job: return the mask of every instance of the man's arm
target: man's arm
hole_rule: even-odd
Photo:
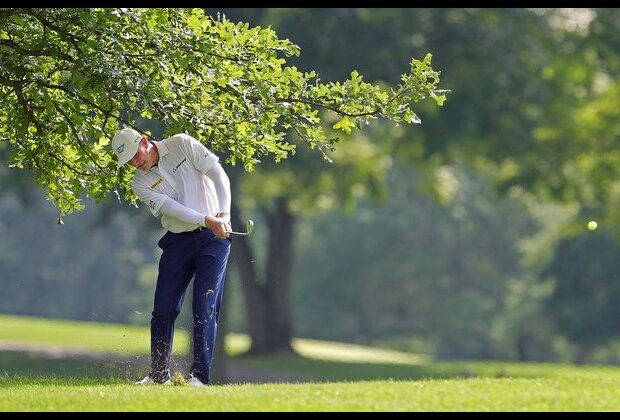
[[[211,152],[202,144],[194,138],[186,134],[181,134],[180,137],[181,144],[185,152],[196,169],[205,175],[213,181],[219,207],[215,216],[207,215],[205,218],[205,223],[218,237],[229,237],[227,232],[231,231],[230,222],[230,213],[231,199],[230,182],[228,177],[223,168],[219,162],[219,158]]]
[[[217,237],[226,238],[230,235],[226,232],[231,231],[229,213],[220,212],[218,217],[202,214],[178,202],[164,194],[157,192],[143,184],[134,182],[132,188],[135,195],[148,206],[154,216],[158,217],[162,214],[168,215],[184,222],[193,224],[197,226],[205,226],[212,230]],[[220,168],[223,175],[216,170],[219,176],[213,176],[219,180],[213,179],[217,191],[223,191],[217,193],[219,202],[224,204],[227,212],[229,212],[230,204],[230,188],[228,178],[221,167]],[[218,196],[227,197],[222,201]]]
[[[173,199],[148,187],[142,183],[133,181],[132,189],[135,195],[148,206],[154,216],[158,217],[164,214],[174,217],[184,222],[194,224],[197,226],[207,226],[204,214],[199,213],[194,210],[179,203]]]
[[[206,216],[192,209],[181,204],[169,197],[167,197],[160,209],[161,213],[165,214],[187,223],[191,223],[200,226],[206,226]]]
[[[231,195],[230,182],[228,177],[221,165],[217,162],[205,175],[213,181],[219,205],[219,210],[218,214],[223,213],[230,214],[231,200]]]
[[[207,227],[214,232],[215,235],[222,238],[225,238],[229,236],[228,231],[230,231],[230,217],[229,213],[221,212],[215,217],[207,215],[204,215],[194,210],[179,203],[171,198],[167,197],[160,209],[161,213],[165,214],[185,222]]]
[[[219,206],[219,210],[215,217],[207,216],[205,219],[205,223],[218,237],[229,237],[227,232],[231,231],[230,220],[231,192],[229,178],[220,164],[217,162],[204,174],[213,181]]]

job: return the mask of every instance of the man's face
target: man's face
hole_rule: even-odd
[[[127,163],[132,166],[138,169],[143,171],[147,171],[156,164],[155,158],[151,152],[150,154],[150,150],[152,146],[144,136],[139,143],[137,151],[133,158]]]

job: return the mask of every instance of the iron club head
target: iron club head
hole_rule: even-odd
[[[254,223],[251,219],[246,221],[246,232],[234,232],[236,231],[227,232],[230,234],[240,236],[248,236],[253,232],[254,228]]]

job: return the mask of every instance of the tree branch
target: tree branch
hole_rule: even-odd
[[[51,89],[61,90],[76,99],[96,109],[102,113],[106,117],[111,117],[121,122],[130,127],[134,128],[139,131],[141,130],[121,117],[120,115],[116,115],[93,102],[81,96],[75,92],[61,85],[56,85],[39,80],[35,82],[41,86]]]
[[[0,46],[5,46],[12,49],[17,52],[24,56],[43,57],[41,56],[53,57],[58,56],[72,63],[76,63],[76,60],[72,57],[64,53],[58,49],[57,54],[53,54],[51,51],[43,50],[38,51],[26,49],[15,41],[8,39],[0,39]]]
[[[74,136],[77,140],[77,143],[81,150],[88,156],[91,161],[101,172],[106,173],[108,172],[102,167],[99,164],[93,157],[90,151],[85,148],[78,132],[78,131],[70,118],[66,112],[66,111],[57,105],[54,105],[56,110],[62,115],[69,126]]]
[[[410,86],[404,89],[399,93],[395,95],[391,98],[389,99],[388,103],[391,103],[410,90],[411,90],[411,88]]]
[[[0,9],[0,18],[4,18],[20,14],[22,9],[16,8],[7,8],[5,9]]]
[[[292,98],[288,98],[276,98],[276,102],[280,103],[287,102],[293,102],[302,103],[313,106],[319,107],[330,110],[342,116],[354,117],[373,116],[379,115],[383,111],[381,107],[371,111],[360,113],[350,113],[343,111],[338,107],[333,106],[320,102],[303,99]]]
[[[84,56],[78,42],[86,43],[87,39],[76,35],[67,31],[60,27],[54,24],[43,17],[39,14],[35,13],[33,9],[24,9],[28,15],[32,16],[36,19],[42,24],[44,28],[46,27],[60,35],[71,43],[77,54]]]
[[[30,122],[34,124],[40,134],[42,134],[50,130],[46,127],[36,118],[23,94],[20,89],[16,89],[16,91],[19,101],[27,114]],[[91,176],[92,174],[85,173],[76,168],[69,164],[55,153],[48,147],[48,155],[60,162],[64,166],[74,173],[84,176]],[[32,156],[34,158],[38,168],[43,171],[43,168],[38,161],[36,153]],[[43,147],[47,146],[47,143],[43,142]],[[23,145],[20,142],[19,144],[26,150]]]

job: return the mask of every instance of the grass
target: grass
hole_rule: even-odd
[[[0,340],[26,344],[36,347],[42,345],[68,346],[75,350],[87,351],[93,353],[120,355],[149,354],[150,332],[148,327],[131,325],[98,323],[81,321],[55,320],[43,318],[23,316],[0,315]],[[186,331],[178,330],[175,335],[174,352],[187,353],[188,343]]]
[[[276,357],[251,357],[242,355],[249,343],[246,336],[228,335],[226,348],[236,366],[283,372],[309,379],[300,383],[228,384],[196,389],[187,386],[155,387],[138,387],[131,385],[139,370],[148,364],[149,331],[146,327],[73,322],[26,317],[0,316],[0,342],[26,345],[70,347],[94,351],[94,357],[76,358],[73,354],[35,351],[0,351],[0,411],[616,411],[620,410],[620,369],[616,367],[492,362],[438,362],[424,356],[346,344],[297,339],[292,343],[299,355],[280,355]],[[103,354],[121,356],[113,362],[105,362],[97,357]]]
[[[48,357],[38,353],[28,352],[0,351],[0,381],[13,377],[30,378],[55,378],[64,380],[73,378],[82,379],[96,378],[96,382],[100,383],[101,379],[116,378],[121,377],[118,373],[118,369],[113,368],[113,364],[107,362],[103,362],[92,360],[84,360],[65,357]]]
[[[398,381],[367,381],[339,383],[265,384],[226,385],[203,388],[165,386],[149,387],[138,387],[110,382],[97,385],[80,380],[62,381],[47,380],[35,383],[16,380],[0,381],[0,410],[5,411],[617,411],[620,407],[620,394],[617,375],[586,378],[581,377],[533,379],[522,378]]]

